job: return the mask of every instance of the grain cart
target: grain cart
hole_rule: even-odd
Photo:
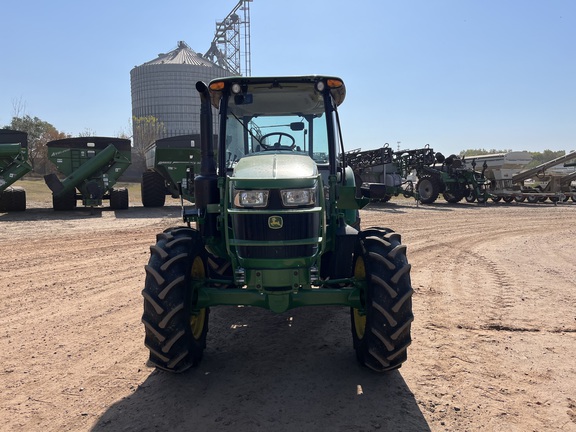
[[[212,80],[208,86],[199,81],[196,86],[201,98],[201,169],[195,179],[195,207],[182,209],[186,226],[169,228],[157,236],[157,242],[152,247],[143,291],[145,339],[151,363],[162,369],[178,373],[199,363],[205,349],[210,307],[221,305],[245,305],[261,307],[279,313],[301,306],[339,305],[350,308],[353,345],[359,362],[376,371],[386,371],[400,367],[407,357],[412,316],[410,269],[400,235],[387,228],[359,229],[358,211],[370,201],[357,195],[353,171],[346,164],[337,108],[345,98],[345,87],[342,79],[323,76],[294,77],[230,77]],[[211,105],[219,110],[218,158],[214,158]]]
[[[183,198],[191,202],[194,202],[194,175],[200,171],[200,135],[181,135],[157,140],[147,148],[145,153],[147,170],[142,174],[141,193],[142,202],[145,207],[162,207],[165,203],[166,195],[170,195],[174,198],[180,197],[180,190]]]
[[[27,133],[19,131],[6,129],[0,129],[0,211],[24,211],[26,208],[26,194],[24,189],[19,187],[14,187],[11,185],[33,169],[28,161]]]
[[[109,199],[111,209],[127,209],[129,204],[128,190],[124,188],[113,188],[118,179],[131,163],[131,144],[129,139],[102,137],[80,137],[55,140],[47,143],[49,159],[66,178],[61,181],[55,173],[44,176],[46,183],[53,193],[53,207],[55,211],[72,210],[76,207],[76,201],[81,199],[84,206],[89,207],[101,206],[104,199]]]
[[[422,203],[429,204],[435,202],[441,192],[446,201],[450,203],[456,203],[465,198],[470,202],[477,201],[482,204],[488,199],[487,184],[484,175],[485,166],[482,167],[482,171],[476,171],[474,162],[471,168],[466,167],[464,160],[458,156],[452,155],[446,157],[441,153],[437,152],[435,156],[435,163],[426,165],[425,163],[417,169],[419,179],[416,188]]]

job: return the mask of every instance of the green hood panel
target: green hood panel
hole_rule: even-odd
[[[238,162],[234,169],[231,180],[235,182],[237,188],[271,187],[273,183],[274,187],[313,187],[318,178],[318,171],[316,163],[307,155],[279,152],[262,152],[264,153],[255,154],[244,157]]]

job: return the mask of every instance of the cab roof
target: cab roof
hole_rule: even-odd
[[[211,96],[211,102],[214,107],[218,108],[224,89],[228,93],[233,84],[239,84],[244,91],[248,86],[251,87],[251,91],[258,89],[276,89],[280,90],[285,89],[288,91],[291,86],[302,89],[306,84],[310,84],[312,91],[317,91],[316,88],[317,83],[322,83],[330,88],[331,93],[337,106],[344,101],[346,92],[343,80],[335,76],[315,75],[308,75],[304,76],[256,77],[248,77],[236,76],[213,79],[208,86]]]

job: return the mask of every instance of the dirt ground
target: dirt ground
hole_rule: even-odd
[[[414,201],[399,199],[361,211],[363,226],[389,226],[402,234],[412,268],[414,320],[408,360],[400,370],[379,375],[357,365],[353,351],[348,309],[334,307],[304,308],[277,315],[257,308],[213,307],[207,348],[201,366],[178,376],[148,368],[142,321],[144,270],[156,233],[180,223],[180,209],[176,204],[159,209],[143,209],[138,196],[127,211],[78,211],[55,213],[47,202],[29,202],[26,213],[0,213],[0,393],[0,431],[384,431],[576,431],[576,261],[574,253],[576,203],[558,204],[438,204],[417,207]]]

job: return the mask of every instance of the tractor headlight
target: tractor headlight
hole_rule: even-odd
[[[281,193],[283,205],[288,207],[295,206],[302,206],[311,205],[315,204],[316,200],[316,193],[315,189],[293,189],[289,190],[281,190]]]
[[[268,203],[269,191],[265,190],[236,190],[234,198],[234,205],[237,207],[266,207]]]

